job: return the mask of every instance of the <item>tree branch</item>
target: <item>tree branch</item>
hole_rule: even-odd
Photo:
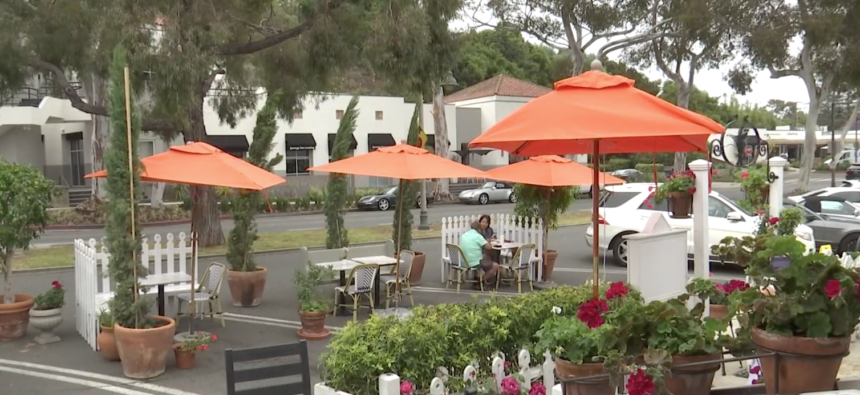
[[[768,65],[767,67],[770,73],[772,79],[776,79],[788,76],[795,76],[800,77],[800,69],[775,69],[772,65]]]
[[[658,68],[670,79],[677,84],[683,81],[683,77],[678,73],[672,70],[667,63],[663,55],[663,49],[662,40],[654,40],[654,50],[655,58]]]

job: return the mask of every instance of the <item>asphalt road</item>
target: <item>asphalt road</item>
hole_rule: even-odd
[[[322,214],[310,215],[278,216],[262,216],[257,219],[258,232],[275,232],[293,230],[307,230],[324,229],[325,218]],[[456,204],[431,205],[428,210],[428,218],[431,223],[440,222],[443,217],[473,214],[512,213],[514,205],[509,203],[501,203],[484,206]],[[104,234],[103,229],[84,229],[80,230],[51,230],[42,235],[34,245],[39,246],[72,244],[75,239],[101,238]],[[345,215],[345,225],[349,228],[391,225],[393,218],[393,211],[382,212],[374,211],[372,212],[350,212]],[[148,235],[186,232],[190,231],[190,224],[145,227],[143,233]],[[733,199],[741,199],[744,195],[736,185],[726,184],[716,184],[714,190]],[[810,184],[811,189],[823,188],[830,185],[829,176],[815,173]],[[592,203],[587,199],[576,201],[568,211],[589,211]],[[789,173],[786,178],[786,190],[792,191],[797,183],[797,173]],[[233,225],[232,220],[222,220],[222,226],[225,234],[231,230]],[[419,209],[412,209],[416,223],[419,217]],[[837,174],[838,180],[845,176]]]

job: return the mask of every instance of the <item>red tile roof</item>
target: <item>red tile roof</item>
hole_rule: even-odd
[[[495,96],[524,97],[533,98],[541,96],[552,91],[552,89],[544,86],[521,80],[505,75],[500,74],[459,91],[445,97],[445,103],[450,103],[486,97]]]

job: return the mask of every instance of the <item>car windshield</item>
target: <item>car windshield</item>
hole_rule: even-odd
[[[487,183],[483,184],[481,188],[484,189],[492,189],[495,185],[497,183],[493,182],[485,182]]]
[[[723,201],[731,206],[736,210],[741,212],[747,216],[754,217],[757,215],[753,213],[752,213],[747,210],[743,208],[737,203],[731,199],[723,195],[720,195],[720,197]]]
[[[613,192],[604,190],[601,199],[600,203],[600,207],[609,208],[616,208],[626,203],[635,197],[641,194],[641,192]]]
[[[382,195],[396,195],[398,186],[397,188],[396,186],[388,189],[383,192]]]
[[[815,220],[825,220],[816,213],[810,210],[806,207],[802,205],[786,205],[786,207],[795,207],[801,210],[803,214],[804,218],[804,224]]]

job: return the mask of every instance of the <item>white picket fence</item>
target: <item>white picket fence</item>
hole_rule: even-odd
[[[519,369],[517,373],[522,377],[518,378],[521,386],[527,390],[534,383],[542,383],[547,390],[547,395],[552,388],[552,395],[562,395],[561,385],[556,385],[554,372],[555,364],[548,350],[544,354],[544,362],[539,365],[532,366],[531,355],[527,350],[521,350],[517,357]],[[400,395],[401,378],[395,374],[384,374],[379,376],[378,383],[379,395]],[[501,393],[501,383],[506,376],[505,367],[505,356],[501,353],[492,359],[490,376],[492,376],[495,387],[495,393]],[[441,367],[437,369],[437,377],[432,380],[429,387],[430,395],[447,395],[446,384],[449,378],[447,368]],[[477,380],[486,376],[479,373],[476,366],[470,365],[462,371],[462,378],[466,385],[475,384]],[[328,386],[324,383],[319,383],[314,386],[313,395],[352,395]]]
[[[491,221],[491,226],[500,240],[508,240],[514,243],[531,244],[536,244],[535,257],[542,263],[543,245],[543,238],[542,223],[540,219],[536,219],[508,214],[489,214]],[[441,253],[443,258],[448,258],[446,244],[459,244],[461,235],[471,229],[470,224],[479,219],[479,215],[443,217],[441,231]],[[442,283],[447,277],[447,265],[441,264]],[[536,279],[542,278],[542,265],[537,265]]]
[[[75,244],[76,327],[78,332],[90,345],[95,350],[97,349],[98,321],[99,312],[107,309],[107,302],[113,298],[114,283],[109,274],[109,253],[103,241],[76,239]],[[151,274],[172,273],[170,272],[191,273],[188,269],[191,252],[190,238],[183,232],[176,237],[172,234],[167,234],[163,241],[162,235],[155,235],[150,243],[147,237],[142,238],[141,262]],[[190,284],[185,283],[165,286],[165,293],[190,292]],[[154,295],[158,292],[156,288],[146,290],[147,294]],[[198,274],[197,266],[193,265],[194,274]]]

